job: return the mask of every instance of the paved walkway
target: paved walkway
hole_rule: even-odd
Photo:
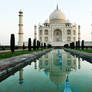
[[[67,49],[65,48],[64,50],[71,53],[72,54],[76,55],[88,61],[92,62],[92,53],[82,52],[77,50]]]
[[[11,50],[0,50],[0,53],[4,53],[11,52]],[[23,51],[23,49],[16,49],[18,50],[14,50],[17,51]]]
[[[12,67],[19,63],[22,63],[23,61],[30,60],[31,61],[44,54],[52,50],[53,49],[47,49],[42,51],[36,52],[34,52],[30,54],[26,54],[18,56],[13,57],[6,59],[0,60],[0,71],[1,71],[8,68],[8,67]]]

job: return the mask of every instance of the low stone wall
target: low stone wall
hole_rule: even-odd
[[[75,50],[64,48],[65,51],[69,52],[74,55],[77,55],[79,57],[83,58],[83,59],[88,61],[92,63],[92,53],[80,52],[82,51]]]
[[[51,51],[53,49],[45,49],[47,50],[38,51],[40,52],[35,52],[30,54],[26,54],[19,56],[14,57],[6,59],[0,60],[0,79],[0,81],[2,77],[1,76],[6,75],[7,75],[8,72],[8,74],[11,73],[13,71],[18,69],[22,67],[21,66],[23,67],[27,64],[33,61],[34,61],[41,56]]]

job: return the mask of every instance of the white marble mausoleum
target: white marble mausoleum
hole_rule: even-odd
[[[53,11],[49,17],[49,19],[45,21],[42,25],[39,25],[39,30],[38,28],[39,36],[39,40],[42,42],[44,42],[52,44],[52,46],[64,46],[64,44],[72,42],[75,42],[76,40],[76,25],[74,25],[68,20],[66,20],[66,18],[64,14],[58,7],[57,5],[57,8]]]

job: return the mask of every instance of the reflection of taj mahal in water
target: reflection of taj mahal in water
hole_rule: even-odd
[[[78,64],[77,66],[77,61],[76,57],[73,56],[69,54],[65,54],[67,53],[65,52],[64,51],[62,55],[63,59],[62,65],[59,65],[59,60],[57,59],[58,51],[56,54],[55,50],[51,52],[50,55],[48,54],[44,56],[41,58],[40,57],[39,63],[39,67],[40,69],[44,69],[44,72],[49,76],[50,80],[54,82],[57,86],[61,84],[64,84],[64,82],[66,78],[66,74],[68,74],[72,71],[75,70],[76,71],[78,65],[78,68],[80,68],[80,59],[78,60]]]
[[[81,66],[80,65],[80,58],[76,59],[76,57],[69,54],[70,53],[65,54],[67,53],[62,50],[62,52],[61,50],[63,60],[62,64],[63,65],[59,64],[59,61],[57,57],[58,53],[59,52],[55,52],[57,51],[55,50],[51,51],[50,53],[43,56],[38,60],[38,64],[36,60],[34,63],[34,69],[40,70],[38,69],[43,70],[44,70],[44,73],[47,74],[45,75],[49,77],[52,82],[53,82],[58,86],[62,84],[64,84],[65,78],[66,80],[66,75],[70,73],[70,72],[75,70],[75,72],[78,68],[79,70]],[[19,72],[19,83],[22,84],[24,79],[26,78],[23,78],[23,70],[22,68]]]

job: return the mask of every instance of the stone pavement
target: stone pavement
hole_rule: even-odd
[[[32,60],[33,60],[42,55],[52,50],[53,49],[47,49],[42,51],[36,52],[34,52],[30,54],[26,54],[18,56],[13,57],[6,59],[0,60],[0,71],[1,71],[8,68],[8,67],[12,67],[16,65],[17,64],[21,63],[29,59]]]
[[[11,50],[0,50],[0,54],[1,53],[11,52]],[[22,51],[24,49],[16,49],[18,50],[14,50],[17,51]]]
[[[69,52],[74,55],[76,55],[86,60],[91,62],[92,64],[92,53],[83,52],[76,50],[75,50],[64,48],[65,51]]]

